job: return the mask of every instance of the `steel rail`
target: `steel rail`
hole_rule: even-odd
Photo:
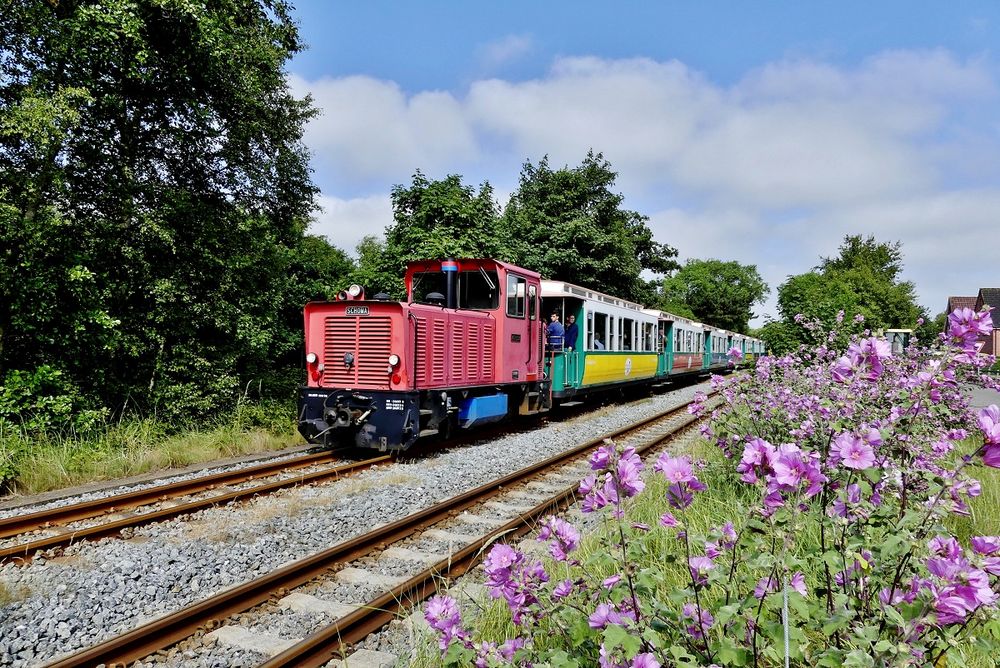
[[[258,668],[319,668],[334,659],[347,659],[346,648],[358,642],[398,617],[411,606],[424,600],[436,592],[441,578],[453,579],[464,574],[482,559],[484,548],[502,536],[520,536],[531,531],[534,521],[556,508],[568,506],[575,498],[578,484],[574,483],[553,495],[517,517],[441,560],[410,579],[314,633],[262,664]],[[668,433],[635,447],[638,454],[642,454],[670,442],[702,418],[693,417]]]
[[[660,412],[627,427],[600,435],[570,449],[499,479],[463,493],[322,551],[279,568],[261,577],[233,587],[72,655],[49,664],[47,668],[79,668],[101,664],[130,664],[188,638],[200,629],[212,626],[232,615],[243,612],[269,600],[275,593],[299,586],[350,561],[400,540],[501,493],[509,486],[531,479],[540,472],[566,463],[598,445],[608,438],[614,438],[684,411],[689,403]]]
[[[235,484],[262,477],[267,477],[287,470],[328,463],[335,460],[334,452],[324,451],[284,460],[247,467],[174,482],[97,499],[0,519],[0,539],[47,527],[95,517],[111,512],[127,510],[229,484]]]
[[[141,526],[187,514],[203,509],[306,484],[353,474],[392,459],[392,455],[383,455],[372,459],[333,467],[202,499],[85,528],[0,549],[0,564],[16,560],[27,562],[37,550],[64,547],[80,540],[94,540],[119,534],[124,528]]]

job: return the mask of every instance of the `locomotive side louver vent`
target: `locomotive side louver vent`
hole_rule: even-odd
[[[466,324],[460,321],[452,323],[451,332],[451,360],[450,377],[453,383],[466,383],[469,379],[466,372],[464,361],[470,349],[467,347],[465,339]]]
[[[477,354],[481,355],[483,378],[484,382],[492,382],[495,371],[495,326],[491,321],[483,325],[482,332],[482,343]]]
[[[431,326],[431,358],[430,381],[435,384],[446,382],[446,323],[441,320],[435,320]]]
[[[335,315],[325,318],[324,360],[328,360],[323,373],[322,384],[330,386],[375,389],[389,389],[389,379],[386,369],[386,361],[391,353],[391,318],[378,316],[350,317]],[[353,354],[353,364],[344,364],[345,353]]]

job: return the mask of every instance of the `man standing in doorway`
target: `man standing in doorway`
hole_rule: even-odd
[[[565,328],[564,341],[564,346],[567,350],[571,350],[575,349],[578,336],[578,327],[575,320],[575,315],[569,314],[567,317],[567,324]]]
[[[554,351],[562,351],[565,332],[563,327],[559,320],[559,315],[556,311],[551,314],[551,319],[547,329],[547,336],[549,348]]]

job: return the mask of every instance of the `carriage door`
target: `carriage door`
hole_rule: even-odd
[[[506,288],[506,316],[505,330],[507,334],[507,344],[502,352],[508,381],[526,381],[528,371],[533,370],[530,366],[535,357],[528,316],[527,301],[527,282],[525,278],[508,272]]]

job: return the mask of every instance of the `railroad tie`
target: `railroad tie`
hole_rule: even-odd
[[[349,567],[338,571],[336,576],[338,580],[346,583],[357,584],[364,584],[383,587],[389,589],[406,581],[408,576],[390,576],[358,568]]]
[[[415,550],[401,547],[390,547],[383,551],[381,556],[385,558],[389,558],[426,564],[433,564],[440,560],[441,556],[436,554],[432,554],[428,552]]]
[[[237,648],[246,651],[252,651],[269,656],[275,656],[301,641],[301,639],[288,639],[251,630],[235,624],[221,627],[205,635],[204,639],[206,644],[214,642],[223,645]]]
[[[468,534],[456,533],[440,529],[429,529],[422,534],[422,536],[446,543],[452,546],[463,547],[483,537],[477,534]]]
[[[386,652],[365,649],[361,649],[353,653],[346,660],[333,660],[329,665],[335,668],[391,668],[399,665],[397,656]]]
[[[358,606],[326,600],[307,594],[293,592],[278,601],[278,606],[283,609],[289,609],[293,611],[327,615],[333,619],[339,619],[356,610]]]
[[[499,526],[505,524],[507,520],[500,518],[474,514],[464,512],[454,518],[456,521],[472,525],[481,525],[491,527]]]

